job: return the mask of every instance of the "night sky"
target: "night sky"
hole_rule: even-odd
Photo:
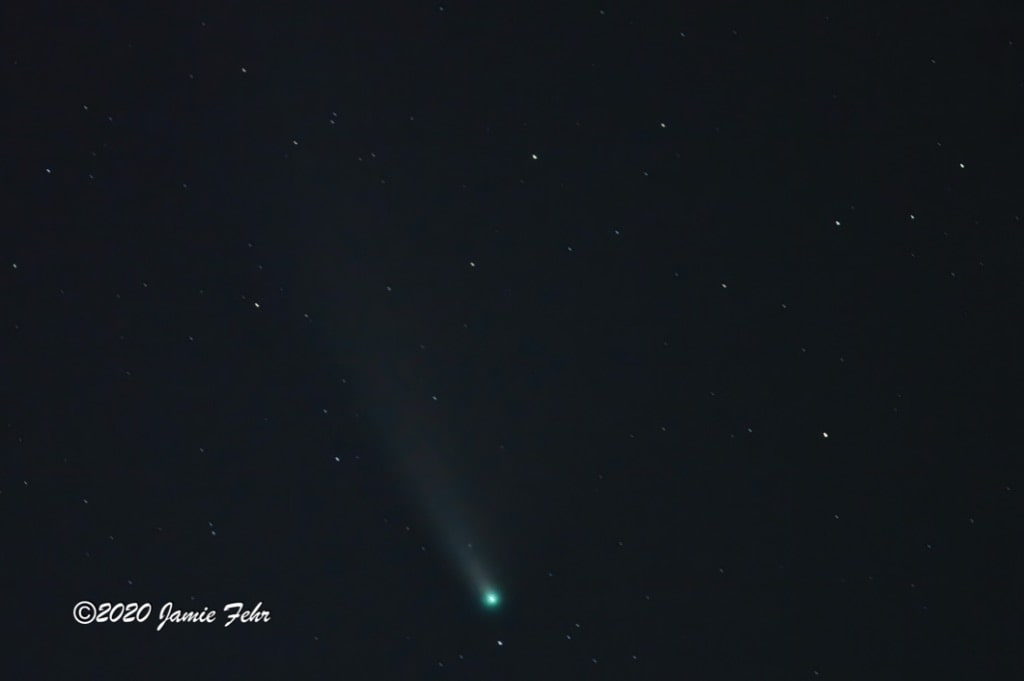
[[[1024,9],[1014,3],[874,3],[847,7],[793,3],[569,3],[202,3],[13,3],[0,10],[3,97],[0,226],[0,563],[5,679],[604,679],[1023,679],[1021,454],[1024,282]],[[75,623],[78,602],[150,605],[146,621]],[[226,623],[233,602],[269,613],[269,621]],[[215,622],[160,621],[167,611],[214,611]]]

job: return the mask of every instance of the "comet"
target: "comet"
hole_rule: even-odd
[[[481,599],[484,607],[489,610],[495,610],[499,608],[502,602],[502,598],[500,593],[497,589],[489,588],[484,590]]]

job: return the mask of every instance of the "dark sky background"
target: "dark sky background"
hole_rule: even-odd
[[[15,3],[2,9],[2,72],[0,538],[6,679],[825,679],[1019,679],[1024,645],[1020,496],[1024,187],[1024,11],[1014,3],[869,3],[860,7],[777,3],[568,3],[545,7],[489,3],[163,3]],[[147,622],[75,624],[72,609],[79,601],[152,604]],[[162,604],[221,612],[217,623],[157,623]],[[224,626],[223,605],[262,602],[272,621]],[[480,603],[483,574],[505,599],[492,611]]]

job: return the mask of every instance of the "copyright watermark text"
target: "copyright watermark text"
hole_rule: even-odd
[[[162,605],[156,613],[157,631],[161,631],[167,624],[191,623],[196,624],[214,624],[222,620],[224,628],[236,623],[268,623],[272,617],[261,601],[250,607],[241,602],[227,603],[220,609],[205,607],[199,610],[184,610],[176,608],[173,602],[169,601]],[[74,606],[72,614],[75,621],[80,624],[122,623],[126,624],[143,623],[149,621],[154,613],[154,609],[151,603],[112,603],[106,602],[95,604],[90,601],[81,601]]]

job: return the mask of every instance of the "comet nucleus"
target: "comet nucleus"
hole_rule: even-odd
[[[492,589],[484,590],[482,597],[483,605],[487,608],[492,610],[498,608],[502,601],[500,593],[497,591]]]

